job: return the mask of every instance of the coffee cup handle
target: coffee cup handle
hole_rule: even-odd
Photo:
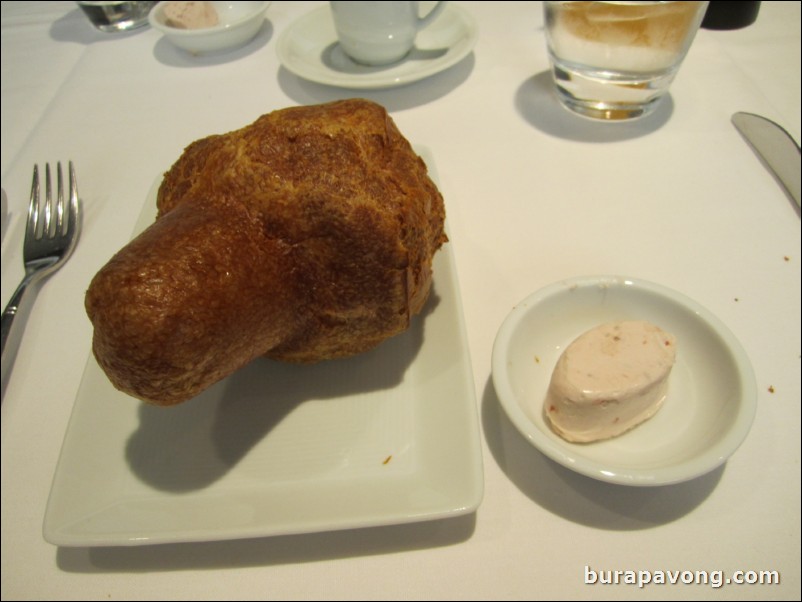
[[[442,11],[447,3],[447,1],[440,1],[436,3],[436,4],[425,17],[418,17],[417,22],[417,29],[420,30],[424,28],[430,24]]]

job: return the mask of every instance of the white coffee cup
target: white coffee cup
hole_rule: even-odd
[[[418,32],[429,24],[440,14],[446,2],[437,2],[434,8],[423,19],[419,15],[419,2],[411,1],[331,1],[330,4],[339,42],[345,53],[356,62],[368,65],[383,65],[393,63],[405,57],[412,50]]]

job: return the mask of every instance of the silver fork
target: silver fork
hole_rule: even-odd
[[[23,251],[23,259],[25,270],[25,276],[8,303],[2,315],[2,347],[0,355],[4,355],[6,342],[19,307],[28,286],[51,274],[63,265],[71,255],[77,243],[80,232],[80,210],[74,166],[70,160],[69,165],[69,198],[65,200],[61,162],[57,163],[57,190],[55,200],[52,193],[50,165],[45,165],[45,200],[41,201],[38,164],[34,166],[31,194]]]

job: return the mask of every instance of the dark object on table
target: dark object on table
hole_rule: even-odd
[[[754,23],[757,18],[761,2],[759,1],[711,1],[701,25],[702,28],[716,30],[730,30],[743,28]]]

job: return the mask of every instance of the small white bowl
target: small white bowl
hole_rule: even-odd
[[[204,54],[215,53],[234,49],[244,45],[256,36],[264,22],[264,14],[271,2],[247,1],[235,2],[213,1],[213,5],[219,17],[219,24],[213,27],[198,29],[181,29],[167,25],[164,13],[167,2],[159,2],[149,14],[149,23],[155,29],[164,33],[168,40],[176,46],[193,54]]]
[[[514,307],[499,330],[494,345],[492,361],[493,382],[502,407],[518,431],[547,457],[578,473],[610,483],[638,486],[668,485],[696,478],[720,466],[739,447],[750,429],[756,412],[757,388],[750,360],[733,334],[714,315],[694,301],[663,286],[637,279],[613,276],[596,276],[563,281],[541,289]],[[581,334],[602,323],[617,320],[647,320],[677,337],[677,359],[671,374],[667,398],[657,415],[619,437],[589,444],[569,443],[554,433],[544,419],[542,409],[553,369],[563,349]]]

